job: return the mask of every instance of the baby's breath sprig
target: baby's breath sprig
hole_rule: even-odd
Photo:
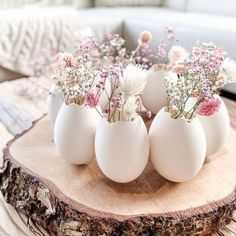
[[[213,114],[219,110],[220,104],[220,100],[214,96],[214,95],[219,93],[220,89],[227,83],[232,81],[231,78],[236,75],[236,62],[231,62],[229,67],[228,61],[229,59],[225,58],[226,54],[223,48],[219,47],[212,43],[201,43],[192,48],[192,52],[188,59],[182,64],[180,69],[176,70],[178,74],[178,78],[177,81],[170,81],[166,79],[165,82],[167,90],[168,104],[167,110],[171,113],[172,118],[176,119],[179,118],[183,118],[190,121],[194,118],[196,114],[208,116]]]

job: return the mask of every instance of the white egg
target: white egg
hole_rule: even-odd
[[[206,141],[204,131],[202,126],[198,118],[196,118],[190,123],[185,120],[181,119],[175,119],[171,118],[170,113],[166,112],[163,107],[155,117],[151,125],[149,133],[150,141],[151,156],[151,160],[156,170],[165,178],[171,181],[178,182],[182,182],[187,181],[197,174],[200,170],[204,162],[206,153]]]
[[[148,110],[155,114],[163,107],[167,105],[167,97],[165,83],[165,79],[166,77],[175,82],[177,81],[177,76],[175,73],[164,71],[155,71],[152,67],[146,74],[147,81],[146,86],[141,96],[144,107]]]
[[[99,124],[97,128],[95,139],[95,150],[97,162],[101,170],[105,176],[112,180],[116,182],[123,183],[129,182],[136,179],[143,171],[146,166],[148,161],[149,151],[149,147],[148,132],[142,119],[139,115],[134,121],[120,121],[113,123],[109,123],[106,119],[102,119]]]
[[[210,116],[199,116],[200,122],[201,122],[205,132],[206,137],[207,149],[207,156],[214,154],[221,149],[226,142],[229,134],[230,125],[230,121],[228,112],[226,107],[223,101],[220,97],[219,95],[214,96],[220,99],[221,99],[221,103],[219,111]]]
[[[54,132],[54,140],[56,147],[63,158],[68,162],[74,164],[85,164],[91,161],[95,156],[94,147],[95,131],[101,117],[98,113],[94,108],[88,108],[74,104],[67,105],[63,104],[59,112],[55,123]]]
[[[57,89],[55,85],[50,89],[50,92],[47,99],[47,105],[48,115],[53,125],[55,123],[57,116],[58,113],[63,103],[63,101],[59,93],[58,87]]]

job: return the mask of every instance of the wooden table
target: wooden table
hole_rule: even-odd
[[[46,98],[52,82],[44,78],[27,78],[19,80],[1,83],[0,86],[0,131],[1,135],[0,138],[0,148],[4,147],[6,142],[16,134],[28,128],[32,125],[32,121],[40,117],[44,113],[46,113]],[[27,219],[22,215],[17,213],[14,208],[6,204],[1,198],[0,205],[0,236],[9,235],[9,236],[26,235],[37,235],[32,233],[32,231],[39,232],[44,230],[36,225],[32,225],[32,222],[27,222]],[[231,119],[231,124],[236,130],[236,102],[224,98],[227,107],[228,107]],[[236,225],[233,221],[230,225],[220,231],[219,234],[230,235],[234,235],[232,231],[236,231]],[[28,230],[30,226],[31,230]]]

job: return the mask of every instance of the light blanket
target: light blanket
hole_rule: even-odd
[[[77,37],[88,33],[88,29],[84,31],[78,27],[78,20],[76,20],[77,13],[76,9],[69,7],[60,7],[34,8],[28,7],[30,8],[0,9],[0,65],[8,69],[24,74],[31,74],[32,70],[29,65],[32,58],[34,58],[39,52],[44,50],[46,53],[50,53],[46,50],[63,51],[72,51]]]

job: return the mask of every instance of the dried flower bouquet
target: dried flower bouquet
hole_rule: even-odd
[[[167,111],[171,112],[172,118],[184,118],[191,121],[196,114],[205,116],[209,116],[218,111],[221,101],[213,95],[217,95],[224,85],[225,85],[236,81],[236,63],[234,62],[225,55],[227,55],[223,48],[219,47],[212,43],[201,43],[192,48],[192,54],[180,65],[176,71],[178,75],[178,81],[171,81],[166,78],[166,82],[168,101],[168,106]]]
[[[104,40],[100,42],[94,37],[89,37],[83,40],[77,42],[76,49],[74,54],[65,53],[61,53],[56,56],[54,63],[51,64],[50,69],[51,74],[55,80],[55,84],[63,98],[65,104],[73,104],[96,108],[103,95],[107,100],[107,105],[102,112],[98,111],[100,115],[106,117],[109,122],[121,121],[124,120],[129,121],[134,120],[141,105],[139,96],[144,90],[146,82],[146,70],[154,64],[168,60],[166,49],[167,46],[162,39],[155,52],[150,48],[149,44],[152,39],[151,32],[145,31],[141,33],[137,43],[137,47],[134,51],[129,51],[124,47],[125,41],[118,34],[107,34]],[[177,47],[177,53],[173,49],[170,51],[169,58],[173,66],[179,57]],[[177,41],[171,28],[166,28],[168,42],[175,42]],[[110,83],[111,91],[107,91],[106,84]]]
[[[107,117],[109,122],[113,122],[121,120],[133,120],[137,114],[141,106],[140,95],[144,92],[146,82],[146,70],[152,67],[157,71],[170,71],[179,75],[176,80],[168,78],[165,80],[168,103],[166,110],[171,113],[172,118],[184,118],[191,121],[196,114],[207,116],[214,114],[219,108],[220,104],[220,100],[214,97],[224,85],[235,81],[235,62],[228,58],[223,48],[217,46],[212,43],[201,43],[193,47],[190,56],[184,48],[176,44],[178,41],[171,26],[164,29],[167,33],[166,42],[162,39],[154,51],[149,44],[152,39],[151,33],[147,31],[142,32],[137,41],[137,46],[135,50],[129,52],[125,47],[125,40],[116,34],[107,34],[104,40],[100,42],[94,37],[89,37],[78,42],[74,55],[65,53],[57,56],[55,61],[51,66],[51,72],[66,104],[73,103],[90,107],[96,107],[103,96],[107,101],[107,105],[102,111],[101,116]],[[111,91],[107,91],[105,83],[109,83],[109,86]]]

